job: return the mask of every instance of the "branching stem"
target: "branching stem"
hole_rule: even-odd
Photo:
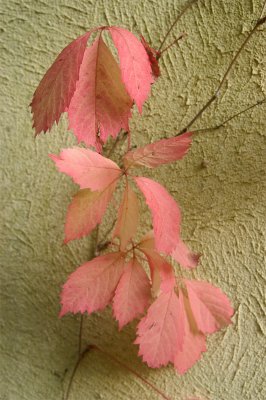
[[[225,120],[221,123],[217,125],[209,127],[197,129],[192,131],[193,133],[197,133],[205,131],[216,130],[222,127],[226,124],[233,119],[246,112],[255,107],[260,105],[264,103],[266,103],[266,99],[262,99],[264,100],[260,100],[255,103],[236,113],[231,116]]]
[[[189,1],[179,14],[178,14],[176,18],[165,35],[162,41],[158,50],[159,53],[161,53],[167,49],[161,50],[163,47],[163,46],[166,41],[166,40],[173,29],[177,23],[183,15],[192,5],[198,1],[199,0],[193,0]]]
[[[242,51],[249,41],[253,35],[261,25],[265,23],[266,19],[266,17],[261,18],[261,17],[256,21],[256,22],[253,28],[249,33],[234,56],[229,65],[215,92],[211,97],[205,104],[192,119],[185,127],[178,132],[175,136],[178,136],[186,132],[203,113],[218,97],[220,93],[220,91],[233,67]],[[263,8],[261,15],[262,15],[263,11],[265,7],[265,2]]]

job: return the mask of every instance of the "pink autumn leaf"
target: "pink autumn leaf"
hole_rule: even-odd
[[[152,143],[133,151],[128,152],[125,156],[124,161],[126,168],[137,166],[145,166],[149,168],[152,168],[178,160],[182,158],[188,151],[192,141],[191,137],[192,133],[188,132],[178,137],[174,137],[169,139],[165,139]]]
[[[110,27],[109,29],[114,43],[117,49],[120,63],[120,67],[122,75],[122,79],[130,96],[135,101],[140,113],[142,109],[142,106],[149,94],[151,86],[153,82],[152,72],[148,56],[143,45],[132,33],[125,29],[117,27]]]
[[[184,338],[184,313],[179,299],[173,290],[166,293],[162,292],[160,295],[149,308],[146,316],[139,322],[137,329],[137,338],[135,343],[139,345],[139,354],[150,367],[157,368],[166,365],[170,362],[174,362],[177,351],[182,349]]]
[[[74,197],[68,209],[67,214],[65,228],[65,243],[72,240],[88,235],[101,221],[115,189],[116,183],[112,183],[102,191],[95,191],[93,192],[88,189],[80,190]]]
[[[150,244],[147,240],[139,244],[138,249],[144,253],[147,258],[150,269],[151,276],[152,282],[152,291],[154,296],[157,296],[160,291],[167,292],[171,291],[175,286],[175,278],[174,271],[171,265],[167,261],[167,260],[158,254],[154,249],[150,248]]]
[[[200,281],[184,280],[187,289],[188,297],[191,308],[197,327],[201,332],[210,334],[217,331],[231,323],[231,318],[234,312],[234,311],[227,296],[218,288],[206,282]]]
[[[121,79],[121,75],[118,64],[110,51],[100,36],[93,44],[92,46],[86,49],[80,71],[80,75],[76,90],[69,106],[69,127],[73,130],[79,141],[85,142],[88,146],[92,145],[99,151],[101,148],[101,141],[105,143],[109,135],[116,137],[121,129],[128,131],[128,120],[131,115],[130,109],[132,105],[132,101],[129,96]]]
[[[138,223],[139,217],[139,213],[138,200],[136,195],[132,189],[129,184],[127,184],[119,210],[118,215],[117,221],[115,227],[113,236],[119,237],[120,241],[120,247],[121,251],[124,251],[127,245],[132,238],[135,234],[137,230]]]
[[[102,190],[119,178],[121,171],[117,164],[112,161],[89,149],[79,148],[77,147],[72,149],[66,149],[62,150],[59,156],[54,155],[50,155],[50,157],[55,163],[59,171],[68,175],[73,179],[75,183],[79,184],[81,189],[88,188],[94,191]]]
[[[61,114],[67,110],[73,95],[76,88],[76,83],[79,77],[79,72],[88,39],[89,39],[91,32],[86,33],[69,44],[58,56],[55,61],[44,76],[35,92],[33,98],[31,105],[35,130],[37,135],[42,131],[50,130],[54,122],[58,123]]]
[[[196,266],[198,262],[199,256],[191,253],[187,247],[182,241],[180,235],[181,213],[179,207],[171,195],[158,183],[150,179],[142,177],[134,177],[135,180],[139,188],[145,196],[146,202],[151,210],[152,214],[156,250],[166,254],[170,254],[184,267],[192,268]]]
[[[194,318],[193,318],[189,304],[187,300],[180,289],[179,294],[180,302],[181,306],[184,310],[184,341],[182,350],[178,350],[175,356],[174,365],[179,374],[183,374],[197,362],[201,358],[201,353],[206,351],[206,336],[199,332],[195,324]]]
[[[165,188],[158,183],[150,179],[142,177],[135,177],[135,180],[139,188],[144,195],[147,203],[152,213],[155,242],[156,247],[158,251],[161,251],[167,254],[171,253],[174,249],[180,236],[180,231],[181,215],[179,207],[171,195],[167,192]]]
[[[89,314],[95,311],[104,309],[112,300],[116,288],[124,268],[124,258],[123,254],[118,252],[97,257],[81,266],[74,272],[69,277],[63,288],[61,295],[61,300],[62,308],[59,316],[62,316],[68,312],[76,313],[80,312],[83,313],[87,311]]]
[[[184,242],[180,239],[181,240],[177,241],[175,249],[172,251],[171,255],[173,259],[174,259],[183,267],[191,269],[196,267],[198,264],[200,256],[200,254],[195,254],[191,252],[191,251]]]
[[[144,312],[150,300],[150,282],[146,273],[141,265],[135,257],[129,261],[116,289],[113,305],[114,315],[118,321],[120,330],[125,325]]]

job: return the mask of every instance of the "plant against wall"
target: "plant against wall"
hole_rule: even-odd
[[[50,155],[58,170],[70,176],[80,189],[68,208],[65,227],[65,243],[88,235],[99,226],[117,187],[124,188],[113,231],[99,243],[98,234],[95,243],[95,257],[78,268],[69,277],[63,288],[61,296],[61,316],[67,313],[90,313],[101,310],[111,303],[120,329],[134,319],[142,316],[137,328],[136,342],[139,346],[139,354],[150,367],[156,368],[172,363],[180,374],[184,373],[199,359],[202,352],[206,351],[206,335],[213,333],[230,323],[233,310],[227,297],[220,289],[206,282],[186,279],[175,274],[171,259],[188,269],[196,268],[200,257],[191,252],[181,238],[181,211],[175,200],[161,184],[143,176],[136,176],[136,169],[140,166],[151,169],[182,159],[189,150],[194,134],[206,129],[188,132],[190,128],[206,109],[217,99],[224,84],[239,55],[252,36],[265,21],[265,17],[261,15],[232,60],[215,92],[185,127],[172,137],[158,141],[136,149],[131,149],[131,132],[128,125],[134,103],[141,114],[143,104],[150,94],[151,86],[160,76],[159,61],[164,52],[168,51],[184,34],[163,49],[165,41],[179,19],[196,1],[190,1],[171,26],[158,50],[152,49],[142,36],[140,41],[130,32],[123,28],[105,26],[91,30],[69,44],[60,54],[45,75],[35,93],[31,104],[36,134],[50,130],[63,112],[68,112],[69,126],[79,141],[88,146],[62,150],[58,156]],[[139,240],[135,240],[141,217],[141,213],[136,188],[142,193],[151,212],[153,229]],[[118,164],[111,160],[120,142],[128,140],[127,150]],[[106,35],[110,35],[118,54],[119,64],[106,44]],[[92,345],[82,349],[82,322],[81,318],[78,363]],[[248,108],[230,117],[220,125],[209,129],[216,129],[241,113],[264,102],[260,100]],[[112,136],[114,144],[109,148],[106,141]]]

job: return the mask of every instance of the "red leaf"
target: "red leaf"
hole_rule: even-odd
[[[61,114],[66,111],[76,88],[76,83],[79,77],[80,66],[83,58],[87,42],[90,36],[91,32],[87,32],[69,44],[58,56],[55,61],[44,76],[34,94],[31,105],[35,130],[37,135],[42,131],[50,130],[54,122],[58,123]]]
[[[143,357],[143,361],[147,362],[150,367],[157,368],[174,361],[177,351],[182,349],[184,338],[184,314],[182,306],[179,299],[173,290],[166,293],[162,292],[155,302],[149,308],[146,316],[138,323],[137,332],[138,336],[135,342],[140,345],[139,350],[139,355]]]
[[[135,101],[140,113],[142,109],[142,106],[149,94],[151,85],[153,82],[152,72],[147,53],[141,42],[130,32],[125,29],[116,27],[110,27],[109,29],[114,43],[117,49],[120,63],[120,67],[122,75],[122,79],[130,96]]]
[[[135,180],[138,186],[144,195],[147,203],[152,213],[155,241],[156,249],[167,254],[171,253],[175,248],[177,243],[180,239],[180,232],[181,214],[178,205],[170,194],[158,183],[150,179],[142,177],[135,177]]]
[[[116,183],[111,184],[102,191],[98,191],[92,192],[88,189],[81,190],[74,196],[73,200],[68,209],[67,214],[65,228],[65,238],[64,242],[66,243],[71,240],[83,237],[89,234],[101,221],[115,189]]]
[[[142,177],[134,177],[135,180],[138,186],[146,198],[146,202],[151,210],[152,214],[156,250],[163,252],[166,254],[170,254],[184,267],[192,268],[196,266],[199,258],[200,257],[190,252],[186,245],[182,241],[180,235],[181,213],[179,207],[171,195],[158,183],[150,179]]]
[[[175,277],[174,273],[173,268],[166,260],[155,251],[147,246],[150,242],[146,241],[137,247],[146,255],[149,265],[151,274],[152,284],[152,291],[154,296],[158,295],[160,290],[166,292],[173,290],[175,286]]]
[[[181,159],[187,152],[189,148],[192,141],[191,137],[192,133],[188,132],[178,137],[174,137],[169,139],[164,139],[147,145],[143,147],[133,151],[127,153],[124,159],[125,165],[127,168],[140,165],[145,166],[149,168],[153,168],[163,164],[165,164]]]
[[[61,295],[61,300],[62,308],[59,316],[62,316],[68,312],[77,313],[79,312],[84,313],[86,310],[89,314],[93,312],[104,309],[111,301],[114,295],[115,290],[124,268],[124,257],[122,253],[113,253],[97,257],[81,266],[73,273],[69,277],[63,288]]]
[[[59,171],[68,175],[73,179],[75,183],[79,184],[81,189],[88,188],[94,191],[97,190],[102,190],[119,178],[121,171],[117,164],[112,161],[89,149],[79,148],[78,147],[71,149],[66,149],[62,150],[59,156],[54,155],[50,155],[50,157],[55,163]]]
[[[139,217],[138,200],[136,195],[129,185],[127,184],[121,204],[119,209],[117,222],[116,223],[114,232],[113,237],[118,236],[120,239],[120,247],[121,251],[124,251],[128,243],[135,234],[137,230],[138,223]]]
[[[113,306],[114,314],[119,323],[120,330],[125,325],[144,312],[150,300],[150,284],[148,276],[136,258],[129,261],[116,289]]]
[[[185,310],[184,315],[184,341],[182,350],[178,350],[175,356],[174,365],[179,374],[183,374],[190,368],[200,359],[201,353],[206,351],[206,337],[201,333],[197,330],[191,311],[187,298],[184,298],[182,291],[180,289],[179,294],[181,307]]]
[[[220,289],[206,282],[200,281],[185,280],[190,305],[196,323],[199,330],[204,333],[212,333],[219,330],[225,326],[231,323],[231,318],[234,312],[233,308],[232,308],[228,298]]]
[[[98,136],[99,131],[102,142],[105,142],[110,134],[115,138],[121,129],[128,131],[128,120],[131,114],[130,111],[132,105],[132,101],[127,93],[124,85],[121,79],[121,74],[117,63],[112,54],[100,36],[93,44],[92,46],[86,49],[80,71],[80,75],[76,90],[69,106],[69,127],[73,130],[79,141],[83,141],[88,145],[95,146],[99,151],[101,147]]]
[[[157,79],[160,75],[160,70],[158,61],[160,57],[160,52],[150,47],[150,46],[146,41],[142,35],[141,37],[141,41],[146,51],[149,58],[150,63],[152,70],[154,78]]]

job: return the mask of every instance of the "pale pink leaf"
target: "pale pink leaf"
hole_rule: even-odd
[[[79,184],[81,189],[88,188],[94,191],[102,190],[119,178],[121,171],[117,164],[113,162],[113,161],[102,156],[96,152],[89,149],[75,147],[77,148],[62,150],[59,156],[54,155],[50,155],[50,157],[55,163],[59,171],[69,175],[73,179],[75,183]]]
[[[124,251],[131,238],[135,235],[137,229],[139,217],[139,213],[138,200],[136,195],[129,185],[127,184],[119,210],[118,214],[118,218],[116,223],[114,232],[114,236],[118,236],[120,240],[120,247],[121,251]]]
[[[76,88],[76,82],[78,81],[80,68],[86,47],[87,42],[90,36],[91,32],[86,33],[69,44],[58,56],[55,61],[44,76],[35,92],[33,98],[31,105],[33,116],[33,127],[35,127],[36,134],[50,130],[54,122],[58,123],[61,114],[67,110],[73,95]]]
[[[139,344],[139,354],[150,367],[157,368],[166,365],[170,362],[174,362],[177,351],[182,349],[184,338],[184,313],[179,300],[174,291],[173,290],[166,293],[162,292],[152,305],[149,308],[146,316],[139,322],[137,329],[137,334],[138,336],[135,343]]]
[[[135,177],[135,180],[138,186],[144,195],[147,203],[152,213],[154,233],[156,249],[167,254],[171,253],[175,248],[180,238],[180,231],[181,215],[179,207],[171,195],[158,183],[150,179],[142,177]]]
[[[138,247],[146,256],[149,264],[152,282],[152,291],[154,296],[158,295],[159,291],[167,292],[173,290],[176,282],[173,267],[168,263],[166,259],[161,256],[155,251],[147,246],[148,241],[144,241],[144,247],[141,243]]]
[[[178,137],[174,137],[169,139],[165,139],[149,144],[145,146],[129,152],[125,155],[124,162],[127,168],[135,166],[145,166],[149,168],[154,168],[161,165],[173,162],[182,158],[186,154],[189,149],[192,139],[191,140],[192,133],[188,132]]]
[[[132,105],[132,101],[129,96],[121,79],[121,75],[118,64],[110,51],[100,36],[93,44],[92,46],[86,49],[80,71],[80,75],[76,90],[69,106],[69,127],[73,130],[79,141],[82,141],[89,145],[95,146],[99,151],[101,147],[99,136],[102,142],[105,142],[110,135],[116,137],[121,129],[128,131],[128,120],[131,115],[130,109]]]
[[[153,82],[152,72],[148,56],[143,45],[132,33],[125,29],[116,27],[110,27],[109,29],[114,43],[117,49],[120,63],[120,67],[122,75],[122,79],[130,96],[135,101],[140,113],[142,110],[142,106],[150,92],[151,85]]]
[[[141,265],[135,257],[129,261],[116,289],[113,305],[114,314],[119,323],[120,330],[125,325],[144,312],[150,300],[150,282],[146,273]]]
[[[180,239],[177,243],[175,249],[172,251],[171,256],[183,267],[191,269],[196,267],[198,265],[199,257],[200,259],[200,254],[196,254],[192,253],[185,243]]]
[[[209,334],[219,330],[227,325],[231,323],[231,318],[234,312],[234,311],[227,296],[223,293],[221,289],[214,286],[206,282],[200,281],[185,280],[189,301],[194,318],[198,328],[201,332]]]
[[[115,290],[123,271],[125,261],[123,254],[118,252],[97,257],[81,266],[74,272],[69,277],[63,288],[61,295],[61,300],[62,308],[59,316],[62,316],[68,312],[76,313],[80,312],[83,313],[87,311],[89,314],[95,311],[104,309],[112,300]]]
[[[174,365],[179,374],[183,374],[197,362],[201,358],[201,353],[206,351],[206,336],[199,332],[195,326],[195,323],[191,315],[191,311],[188,303],[186,297],[185,299],[181,290],[179,292],[180,304],[184,311],[184,337],[183,348],[177,351],[174,361]]]
[[[95,191],[93,192],[88,189],[82,189],[75,195],[68,209],[67,214],[65,228],[65,238],[64,242],[66,243],[71,240],[83,237],[89,234],[101,221],[115,189],[116,183],[111,184],[102,191]]]

